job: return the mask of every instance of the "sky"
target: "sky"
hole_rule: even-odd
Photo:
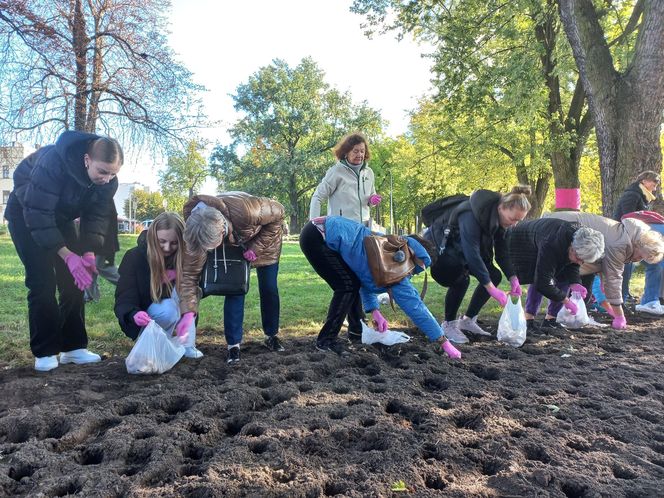
[[[203,98],[206,112],[211,120],[221,122],[219,127],[203,130],[199,134],[213,143],[229,143],[225,130],[239,118],[230,95],[253,74],[277,58],[285,60],[292,68],[309,55],[325,73],[325,82],[342,91],[349,91],[356,104],[365,100],[389,122],[387,133],[393,137],[406,131],[408,123],[407,111],[415,108],[417,99],[430,90],[430,61],[419,56],[425,49],[410,40],[397,41],[393,33],[367,39],[361,27],[363,17],[349,12],[352,0],[246,0],[242,2],[202,0],[172,0],[170,44],[179,59],[193,74],[194,81],[208,89]],[[129,163],[120,171],[120,182],[140,181],[156,189],[156,174],[147,182],[144,168]],[[214,185],[209,181],[204,190],[214,194]]]

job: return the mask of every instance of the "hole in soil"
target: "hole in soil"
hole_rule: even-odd
[[[136,475],[142,468],[142,466],[138,465],[132,465],[134,466],[129,466],[124,469],[121,473],[121,475],[124,475],[130,477]]]
[[[644,386],[636,386],[632,388],[633,391],[636,395],[643,396],[647,395],[651,392]]]
[[[376,394],[381,394],[387,392],[387,388],[384,386],[369,386],[368,388],[369,392]]]
[[[526,435],[526,432],[520,429],[516,429],[510,433],[510,436],[514,438],[520,438]]]
[[[273,379],[269,377],[261,377],[256,383],[256,385],[261,388],[268,388],[272,386],[273,384]]]
[[[155,436],[157,434],[152,430],[146,429],[148,430],[137,431],[134,435],[134,439],[139,440],[147,439]]]
[[[9,432],[7,436],[7,442],[14,443],[23,443],[27,441],[30,437],[32,431],[30,427],[23,423],[20,423],[15,426],[13,431]]]
[[[225,433],[230,436],[234,436],[238,434],[245,425],[250,422],[250,417],[243,415],[238,415],[230,419],[226,424],[225,429]]]
[[[479,448],[479,444],[480,444],[478,440],[472,440],[468,441],[462,442],[462,446],[469,448],[475,449]]]
[[[650,461],[654,464],[656,465],[664,468],[664,459],[652,458]]]
[[[352,399],[347,402],[347,406],[354,406],[359,405],[364,403],[364,400],[360,398],[355,398],[353,399]]]
[[[178,474],[183,477],[192,476],[200,476],[206,471],[205,467],[198,465],[184,465],[180,467]]]
[[[293,481],[295,477],[293,473],[285,471],[280,469],[278,470],[273,471],[272,476],[276,481],[285,484]]]
[[[334,393],[339,394],[346,394],[350,392],[351,388],[349,386],[345,385],[338,385],[340,386],[336,386],[332,389]]]
[[[145,445],[146,446],[135,447],[137,446],[132,447],[127,456],[125,460],[125,463],[130,466],[135,465],[141,465],[146,464],[149,460],[151,456],[151,448]]]
[[[298,386],[298,390],[302,393],[310,391],[313,389],[313,385],[308,383],[303,383],[305,384],[299,384]]]
[[[483,417],[481,414],[473,413],[462,413],[457,415],[453,418],[455,425],[459,428],[467,429],[476,430],[480,429],[483,424]]]
[[[373,418],[367,418],[363,420],[362,419],[361,425],[364,427],[370,427],[375,425],[376,424],[376,420]]]
[[[420,451],[421,457],[426,460],[432,458],[437,460],[441,460],[442,456],[439,449],[435,444],[431,443],[425,443],[422,447]]]
[[[561,484],[561,491],[569,498],[581,498],[585,496],[587,490],[587,486],[573,481],[569,481]]]
[[[482,474],[488,476],[492,476],[497,474],[502,468],[502,464],[499,460],[493,459],[489,459],[482,462]]]
[[[329,417],[334,420],[340,420],[346,417],[347,415],[347,410],[343,408],[338,408],[340,409],[336,409],[332,410],[329,414]]]
[[[293,365],[299,363],[299,359],[297,357],[293,356],[281,356],[281,360],[280,363],[284,365]]]
[[[102,448],[98,447],[90,447],[83,449],[79,457],[79,463],[84,466],[91,465],[97,465],[102,463],[104,457],[104,453]]]
[[[50,422],[44,436],[46,438],[52,438],[59,439],[69,432],[71,429],[71,423],[66,419],[57,419]]]
[[[323,491],[325,496],[335,496],[341,494],[346,494],[349,488],[347,484],[343,482],[326,482]]]
[[[583,441],[576,440],[572,440],[566,443],[568,447],[577,451],[586,452],[590,450],[590,446],[587,442]]]
[[[379,365],[375,364],[368,364],[363,370],[363,374],[369,377],[377,376],[381,373],[381,369]]]
[[[549,463],[551,459],[545,449],[539,446],[529,445],[524,448],[524,453],[527,459],[534,461],[539,461],[543,463]]]
[[[184,449],[183,453],[183,457],[193,460],[201,460],[204,456],[206,452],[206,448],[202,446],[191,444]]]
[[[171,415],[175,415],[179,413],[187,411],[191,407],[192,403],[188,397],[184,396],[175,396],[177,397],[168,398],[162,402],[162,408],[167,414]]]
[[[510,391],[506,391],[502,393],[502,397],[507,400],[514,400],[518,395],[514,392]]]
[[[136,402],[126,402],[118,407],[117,410],[118,415],[122,416],[126,416],[136,414],[139,408],[139,404]]]
[[[78,493],[81,491],[82,487],[77,481],[73,480],[68,482],[60,484],[52,489],[51,496],[61,497],[69,495],[73,495]]]
[[[243,434],[250,437],[258,437],[262,435],[266,432],[266,428],[259,425],[247,425],[244,430]]]
[[[305,372],[301,371],[296,371],[292,372],[287,372],[286,376],[286,380],[291,381],[300,381],[304,380],[305,376]]]
[[[442,490],[446,488],[447,484],[443,478],[443,477],[437,474],[432,474],[425,476],[425,486],[429,489]]]
[[[406,405],[405,403],[398,399],[391,399],[387,404],[385,409],[386,413],[391,414],[399,414],[403,416],[409,420],[414,424],[419,424],[423,422],[426,417],[426,413],[419,411],[415,408]]]
[[[265,439],[266,440],[261,440],[249,442],[248,447],[251,452],[255,454],[262,454],[266,452],[269,448],[269,440]]]
[[[386,378],[381,376],[374,376],[373,378],[369,379],[371,383],[383,384],[387,382]]]
[[[629,468],[619,465],[612,467],[613,474],[615,478],[629,480],[636,479],[638,476],[636,472]]]
[[[359,449],[364,452],[375,450],[378,451],[385,451],[389,449],[390,445],[389,437],[388,435],[376,432],[370,432],[365,435],[362,438]]]
[[[543,425],[542,424],[540,421],[534,420],[528,420],[523,423],[524,428],[525,427],[530,428],[539,428]]]
[[[444,379],[440,377],[425,377],[421,384],[426,390],[433,391],[443,391],[449,389],[449,382]]]
[[[198,421],[191,423],[188,430],[192,433],[197,435],[201,435],[206,434],[210,431],[210,425],[205,421]]]
[[[34,473],[37,468],[31,465],[23,463],[9,468],[8,475],[10,478],[18,482],[25,477],[31,477]]]
[[[494,367],[485,367],[481,365],[474,364],[470,367],[470,371],[479,378],[490,381],[499,380],[500,376],[500,370]]]

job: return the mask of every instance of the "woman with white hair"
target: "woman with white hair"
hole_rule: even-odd
[[[622,282],[624,265],[629,262],[639,262],[643,260],[651,264],[661,261],[664,254],[664,237],[639,220],[629,218],[620,222],[595,214],[566,211],[549,213],[547,217],[555,218],[577,223],[581,225],[599,231],[604,236],[605,254],[602,259],[593,263],[585,262],[580,266],[580,273],[582,277],[600,274],[607,302],[611,308],[606,310],[614,317],[612,326],[617,329],[625,329],[627,324],[623,309]],[[588,277],[588,284],[592,284],[592,278]]]
[[[243,192],[227,192],[217,196],[198,195],[192,197],[184,206],[185,229],[184,238],[186,246],[180,295],[180,308],[182,315],[176,327],[177,336],[184,336],[194,322],[200,298],[199,278],[207,257],[207,251],[214,249],[227,239],[230,243],[244,247],[244,257],[256,269],[258,282],[263,330],[266,336],[265,346],[272,351],[285,351],[277,335],[279,330],[280,302],[277,280],[283,233],[284,208],[279,202],[263,197],[256,197]],[[225,296],[224,307],[224,333],[229,349],[227,362],[232,364],[240,361],[240,345],[243,335],[244,303],[245,295],[234,296]]]
[[[554,308],[563,305],[575,315],[578,307],[568,298],[568,289],[581,292],[585,299],[586,291],[582,284],[578,266],[586,262],[591,263],[602,257],[604,250],[604,237],[595,230],[562,220],[551,218],[542,218],[519,224],[507,231],[507,243],[509,254],[509,260],[520,283],[530,285],[528,290],[525,311],[529,331],[536,330],[534,320],[544,295],[550,300],[549,310],[542,323],[542,330],[557,328],[555,323],[557,310],[554,314]]]

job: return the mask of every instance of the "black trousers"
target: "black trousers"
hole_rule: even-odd
[[[316,272],[326,281],[333,291],[333,296],[329,306],[326,320],[318,336],[318,343],[323,344],[335,341],[341,329],[344,318],[348,317],[349,333],[356,334],[361,334],[361,320],[365,317],[359,292],[361,282],[338,253],[328,248],[320,232],[310,221],[305,226],[300,235],[300,246],[305,256]]]
[[[452,321],[457,319],[459,309],[467,291],[470,282],[469,271],[464,259],[455,251],[446,250],[438,259],[435,265],[431,267],[431,276],[440,285],[448,288],[445,299],[445,321]],[[477,316],[490,297],[483,285],[478,285],[473,293],[466,314],[470,318]],[[491,263],[486,264],[493,285],[498,286],[502,278],[502,272]]]
[[[39,246],[35,243],[22,218],[9,219],[8,227],[17,252],[25,268],[25,284],[28,289],[27,300],[31,351],[35,357],[51,356],[59,353],[87,347],[88,340],[84,320],[83,292],[78,289],[66,265],[58,255]],[[79,250],[78,239],[74,225],[72,224],[60,228],[69,249],[75,251]],[[56,300],[56,287],[60,298]]]

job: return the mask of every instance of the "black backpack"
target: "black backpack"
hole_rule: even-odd
[[[465,194],[454,194],[437,200],[425,206],[421,212],[422,223],[427,227],[431,227],[432,224],[440,218],[442,223],[446,223],[449,219],[452,213],[457,206],[470,197]]]

